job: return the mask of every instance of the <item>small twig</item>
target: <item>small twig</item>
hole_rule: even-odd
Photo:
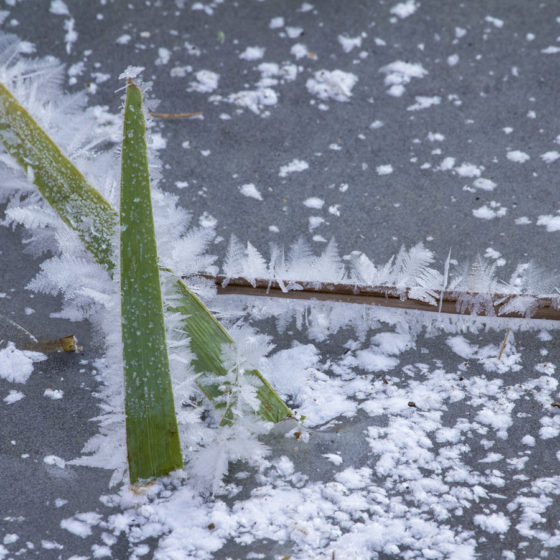
[[[505,337],[502,344],[498,357],[498,361],[501,360],[502,355],[505,349],[509,335],[511,331],[511,327],[506,333]]]
[[[59,339],[44,341],[32,341],[20,346],[21,349],[30,350],[46,353],[50,353],[63,351],[69,353],[77,352],[80,349],[77,345],[77,339],[73,334]]]
[[[164,119],[176,119],[191,118],[201,116],[204,114],[202,112],[180,113],[165,113],[149,112],[152,117]]]
[[[472,311],[467,303],[485,300],[477,315],[517,318],[560,320],[560,297],[535,296],[537,305],[535,310],[530,316],[514,311],[502,314],[501,308],[518,295],[497,293],[487,294],[473,292],[451,291],[434,291],[434,298],[438,303],[434,305],[410,297],[410,289],[391,286],[372,286],[348,284],[299,281],[280,281],[265,279],[256,279],[251,282],[243,278],[228,278],[223,275],[209,275],[201,274],[196,276],[215,282],[218,295],[236,294],[249,296],[272,297],[295,299],[336,301],[433,312],[441,312],[451,314],[469,315]],[[284,288],[287,284],[293,287],[290,291]],[[440,308],[438,300],[442,300]]]

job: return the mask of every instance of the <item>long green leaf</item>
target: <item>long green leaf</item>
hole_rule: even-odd
[[[108,202],[92,187],[88,184],[82,175],[4,86],[0,83],[0,139],[17,162],[26,170],[31,166],[34,174],[34,181],[41,193],[67,224],[77,232],[97,261],[110,271],[114,268],[111,246],[118,224],[118,214]],[[190,338],[196,359],[195,370],[200,373],[198,384],[203,392],[214,402],[224,396],[224,390],[221,385],[208,380],[225,374],[219,349],[225,343],[232,342],[231,338],[209,311],[175,274],[174,289],[181,301],[173,308],[183,314],[185,331]],[[261,402],[260,414],[267,420],[278,421],[291,415],[288,408],[258,371],[254,369],[253,373],[260,381],[257,395]]]
[[[21,105],[17,101],[5,86],[0,83],[0,139],[8,152],[26,172],[32,171],[33,180],[40,192],[56,211],[65,223],[78,232],[85,245],[99,263],[110,272],[114,267],[112,242],[118,219],[118,214],[99,192],[88,184],[85,178]]]
[[[215,406],[219,408],[225,408],[226,404],[222,402],[224,394],[223,385],[203,374],[213,373],[214,377],[226,375],[226,371],[222,363],[222,352],[225,344],[232,344],[233,340],[227,332],[196,296],[190,292],[185,284],[180,279],[176,279],[173,288],[178,297],[175,305],[169,306],[169,311],[176,312],[187,318],[184,322],[184,328],[190,339],[190,347],[196,357],[192,364],[196,372],[201,374],[198,380],[199,387],[210,400],[220,403]],[[264,377],[258,370],[252,370],[245,373],[257,378],[257,395],[261,404],[259,413],[262,418],[269,421],[277,422],[291,416],[291,411],[278,396]],[[230,423],[233,419],[226,409],[223,423]]]
[[[122,153],[120,217],[120,252],[122,330],[125,385],[125,404],[127,443],[130,480],[134,484],[138,479],[164,475],[183,466],[175,412],[167,350],[156,244],[152,212],[144,119],[141,91],[129,80],[125,105]]]

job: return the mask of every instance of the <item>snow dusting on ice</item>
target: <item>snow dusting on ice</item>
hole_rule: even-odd
[[[404,94],[406,90],[405,86],[410,83],[413,78],[422,78],[426,76],[428,72],[420,63],[411,63],[399,60],[386,65],[379,70],[386,75],[384,82],[388,88],[387,93],[392,96],[396,97],[400,97]]]
[[[380,165],[376,167],[377,174],[380,175],[388,175],[392,173],[393,169],[392,165],[388,164],[383,164],[385,165]]]
[[[400,18],[404,19],[415,13],[418,8],[419,8],[420,4],[414,0],[407,0],[407,1],[399,3],[393,6],[390,11],[391,13],[396,15]]]
[[[13,342],[9,342],[5,348],[0,349],[0,377],[12,383],[18,383],[23,384],[28,380],[34,368],[33,363],[45,360],[46,356],[42,353],[30,351],[23,351],[16,348]]]
[[[296,172],[301,172],[306,170],[309,168],[309,164],[305,161],[297,159],[294,159],[288,164],[280,167],[279,176],[283,178],[287,177],[290,174]]]
[[[191,91],[195,91],[201,93],[208,93],[214,91],[218,86],[219,78],[219,74],[208,70],[201,70],[196,73],[196,77],[197,81],[192,81],[189,88]]]
[[[482,219],[489,220],[496,218],[500,218],[506,215],[507,211],[507,208],[501,206],[501,204],[495,201],[491,201],[491,202],[480,207],[472,210],[472,213],[474,217]]]
[[[314,77],[307,80],[306,86],[309,93],[323,100],[333,99],[342,102],[348,102],[352,94],[352,89],[358,80],[357,75],[339,70],[330,71],[324,70],[320,70],[314,73]]]
[[[3,400],[6,404],[12,404],[24,398],[25,397],[24,393],[21,392],[16,390],[10,390],[8,394]]]
[[[548,233],[549,232],[554,232],[560,230],[560,216],[546,215],[538,216],[537,225],[545,226]]]
[[[255,199],[261,201],[263,200],[262,195],[253,183],[243,184],[239,189],[241,194],[247,197]]]
[[[519,150],[513,150],[507,152],[507,159],[513,162],[520,163],[524,163],[530,159],[530,156],[526,153]]]
[[[252,46],[254,47],[248,47],[238,56],[242,59],[250,61],[255,60],[262,59],[266,50],[262,47]]]

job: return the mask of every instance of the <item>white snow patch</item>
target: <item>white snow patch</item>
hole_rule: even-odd
[[[312,231],[324,223],[325,223],[325,219],[323,217],[317,216],[310,216],[308,222],[309,220],[309,231]],[[321,241],[323,240],[322,238]]]
[[[457,354],[463,358],[469,359],[475,356],[478,348],[477,345],[472,345],[464,336],[458,335],[453,337],[449,337],[446,341],[447,345]]]
[[[219,74],[208,70],[199,70],[195,75],[197,81],[190,82],[188,90],[191,91],[195,91],[201,93],[209,93],[215,90],[218,86]]]
[[[441,104],[441,96],[434,96],[430,97],[426,96],[415,96],[416,103],[407,107],[407,111],[415,111],[424,109],[428,108],[432,106],[439,105]]]
[[[348,102],[352,94],[352,89],[358,80],[357,75],[339,70],[330,71],[324,70],[320,70],[314,73],[314,77],[307,80],[306,87],[310,94],[315,96],[323,100],[333,99],[342,102]]]
[[[263,200],[262,195],[253,183],[248,183],[250,184],[245,184],[239,187],[240,193],[245,196],[251,198],[261,201]]]
[[[498,18],[490,16],[485,16],[485,21],[490,23],[494,25],[494,26],[498,28],[502,28],[504,24],[504,21]]]
[[[540,158],[546,163],[551,163],[555,161],[560,158],[560,153],[557,151],[548,151],[548,152],[541,154]]]
[[[530,156],[526,153],[519,150],[510,150],[512,151],[508,151],[506,155],[507,159],[513,162],[519,163],[523,163],[529,160]]]
[[[495,430],[497,435],[502,439],[506,439],[507,435],[507,430],[512,424],[512,419],[509,410],[510,407],[499,407],[493,408],[486,407],[479,411],[476,416],[476,420],[481,423],[489,426]],[[510,405],[512,409],[514,405]]]
[[[448,156],[443,159],[441,163],[438,167],[439,170],[444,171],[452,170],[455,165],[456,160],[454,157]]]
[[[549,232],[554,232],[560,230],[560,216],[546,215],[539,216],[537,221],[537,225],[545,226],[548,233]]]
[[[429,74],[420,63],[411,63],[400,60],[398,60],[382,67],[379,71],[385,74],[384,84],[388,87],[387,93],[395,97],[399,97],[403,95],[405,91],[405,86],[414,78],[420,79]]]
[[[283,17],[279,16],[278,17],[274,17],[270,20],[269,27],[271,29],[278,29],[283,27],[285,23],[285,21]]]
[[[56,541],[48,540],[43,539],[42,541],[41,539],[41,547],[46,550],[61,550],[65,547]],[[101,557],[99,556],[94,554],[94,558]]]
[[[52,0],[50,5],[49,12],[56,15],[68,15],[70,14],[69,10],[67,6],[63,0]]]
[[[408,349],[413,347],[414,343],[410,335],[391,332],[384,332],[377,334],[371,338],[371,342],[378,350],[384,354],[397,355]]]
[[[43,396],[44,396],[53,400],[58,400],[62,399],[64,395],[64,391],[59,389],[53,389],[49,388],[44,391]]]
[[[541,50],[542,53],[545,54],[556,54],[560,53],[560,47],[555,45],[553,46],[549,46]]]
[[[286,34],[287,34],[289,38],[293,39],[297,38],[301,36],[303,32],[303,28],[299,27],[292,26],[288,26],[285,28]]]
[[[323,199],[316,197],[308,197],[303,203],[305,207],[316,209],[321,209],[324,205],[325,201]]]
[[[459,166],[454,169],[458,175],[462,177],[466,177],[470,178],[475,177],[480,177],[482,169],[471,163],[464,162]]]
[[[296,172],[301,172],[309,168],[309,164],[305,161],[297,159],[293,159],[290,163],[280,167],[279,176],[283,178],[287,176],[288,174]]]
[[[13,342],[9,342],[7,346],[0,350],[0,377],[12,383],[25,383],[30,376],[33,370],[33,363],[42,361],[48,358],[40,352],[24,351],[17,349]]]
[[[376,167],[376,170],[377,174],[381,176],[386,175],[393,173],[393,168],[391,164],[383,164],[385,165],[380,165]]]
[[[25,397],[24,393],[21,392],[16,390],[10,390],[8,394],[3,400],[6,404],[12,404],[24,398]]]
[[[484,458],[479,460],[478,462],[483,463],[491,463],[501,461],[504,457],[501,453],[492,452],[487,454]]]
[[[169,61],[171,57],[171,52],[170,50],[166,48],[162,47],[158,48],[158,56],[155,62],[156,65],[163,65],[168,64]]]
[[[480,514],[474,515],[474,523],[489,533],[504,533],[508,531],[511,523],[509,519],[502,513],[494,513],[488,515]]]
[[[452,67],[457,65],[460,59],[459,55],[458,54],[454,54],[447,57],[447,64]]]
[[[43,458],[43,462],[48,465],[52,465],[57,467],[63,469],[65,468],[66,462],[61,458],[55,455],[48,455]]]
[[[477,218],[482,219],[490,220],[496,218],[500,218],[506,215],[507,211],[507,207],[502,207],[499,203],[495,201],[491,201],[491,202],[480,207],[472,210],[473,216]]]
[[[199,218],[199,223],[201,227],[208,228],[213,228],[217,225],[218,221],[216,218],[206,211],[204,211],[202,215]]]
[[[479,189],[487,191],[491,191],[495,189],[497,185],[491,180],[484,178],[479,177],[473,181],[473,186]]]
[[[136,78],[144,71],[145,67],[129,65],[118,77],[119,80],[132,79]]]
[[[376,372],[381,371],[388,371],[394,368],[398,365],[399,361],[397,358],[391,357],[381,353],[370,350],[361,350],[356,353],[357,364],[366,371]]]
[[[390,13],[395,15],[402,19],[406,18],[415,13],[418,8],[419,8],[420,4],[414,0],[406,0],[405,2],[401,2],[397,4],[391,8]]]
[[[254,60],[258,60],[263,58],[265,51],[265,47],[251,46],[245,49],[239,56],[239,58],[250,61]]]
[[[295,44],[291,47],[290,52],[298,60],[305,57],[308,57],[310,53],[305,45],[301,43],[296,43],[298,44]]]
[[[280,65],[276,63],[264,62],[258,65],[258,69],[262,76],[258,84],[263,87],[271,86],[277,84],[279,79],[284,82],[294,81],[296,79],[298,71],[297,65],[289,63],[284,63]]]
[[[328,453],[322,455],[335,465],[339,465],[342,464],[343,460],[341,456],[333,453]]]
[[[331,214],[336,216],[340,216],[341,215],[340,210],[340,204],[329,205],[328,212]]]
[[[441,142],[445,140],[445,136],[441,133],[437,132],[429,132],[427,136],[428,141],[433,142]]]
[[[266,87],[259,87],[258,89],[252,90],[244,90],[229,95],[227,99],[230,102],[238,106],[247,108],[256,114],[260,114],[264,108],[264,107],[276,105],[278,101],[278,97],[276,93],[272,88]]]
[[[101,518],[101,515],[93,512],[88,512],[84,513],[79,513],[70,518],[63,519],[60,523],[60,527],[82,538],[86,538],[92,534],[92,526],[98,524]]]
[[[338,35],[338,41],[341,45],[344,52],[347,53],[351,52],[355,48],[360,48],[362,44],[362,36],[352,37],[348,37],[344,35]]]

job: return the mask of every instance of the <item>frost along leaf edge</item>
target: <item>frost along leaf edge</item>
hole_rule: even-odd
[[[114,267],[112,240],[118,221],[118,214],[96,189],[90,186],[82,174],[62,152],[31,116],[17,101],[6,87],[0,83],[0,139],[8,152],[28,174],[43,196],[56,211],[64,222],[77,232],[87,248],[101,265],[111,272]]]
[[[76,231],[97,262],[110,272],[114,267],[112,244],[116,232],[119,219],[118,213],[104,197],[88,183],[80,172],[22,106],[17,101],[7,88],[0,83],[0,138],[8,151],[33,180],[40,192],[67,225]],[[191,345],[196,358],[194,363],[195,371],[200,374],[196,382],[215,406],[217,399],[223,397],[227,388],[213,381],[206,381],[224,375],[225,370],[221,356],[221,344],[234,342],[221,325],[204,305],[172,271],[166,270],[172,276],[173,290],[178,297],[167,310],[181,312],[184,317],[184,330],[191,339]],[[265,420],[278,421],[291,415],[290,410],[258,371],[253,369],[250,374],[258,380],[257,395],[261,402],[260,414]],[[210,333],[215,337],[216,351],[206,352],[208,340],[205,336]]]

